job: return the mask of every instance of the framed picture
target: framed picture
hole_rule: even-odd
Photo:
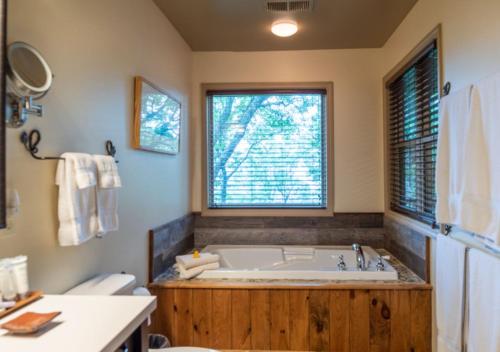
[[[135,102],[133,144],[133,148],[149,151],[170,154],[175,154],[179,153],[180,137],[181,111],[181,103],[164,91],[142,77],[135,77],[135,93],[134,98]]]

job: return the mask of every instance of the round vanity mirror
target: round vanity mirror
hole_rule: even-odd
[[[8,46],[7,51],[8,74],[9,82],[9,87],[13,93],[19,97],[31,97],[35,99],[42,97],[49,90],[52,83],[52,72],[49,66],[41,54],[33,47],[28,44],[21,42],[14,42]]]
[[[53,79],[52,71],[40,52],[30,45],[23,42],[14,42],[8,46],[6,55],[7,63],[7,98],[5,116],[6,126],[13,128],[18,128],[24,125],[30,115],[43,116],[43,109],[42,105],[33,103],[33,100],[40,99],[47,93],[51,86]]]

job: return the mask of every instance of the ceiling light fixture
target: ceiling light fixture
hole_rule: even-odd
[[[271,30],[274,35],[281,37],[288,37],[293,35],[297,32],[298,28],[298,24],[294,21],[288,20],[280,20],[273,23],[272,26]]]

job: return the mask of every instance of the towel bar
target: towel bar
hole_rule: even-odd
[[[21,143],[25,146],[25,148],[31,155],[34,159],[39,160],[65,160],[61,157],[47,156],[41,156],[37,155],[39,151],[38,146],[41,141],[41,133],[38,129],[34,129],[29,132],[23,131],[20,136]],[[105,144],[106,153],[114,158],[116,154],[116,149],[111,140],[107,140]]]

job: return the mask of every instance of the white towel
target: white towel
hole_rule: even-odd
[[[96,164],[98,173],[98,186],[101,188],[118,188],[122,186],[121,181],[115,159],[113,157],[105,155],[93,155],[93,158]]]
[[[75,178],[78,188],[82,189],[94,186],[97,184],[96,171],[96,165],[93,159],[89,154],[79,153],[65,153],[66,157],[71,159],[74,165],[75,174]]]
[[[95,182],[95,168],[92,175],[91,159],[89,155],[74,153],[64,153],[62,156],[65,160],[60,160],[57,167],[56,179],[56,183],[59,187],[58,209],[59,223],[58,239],[61,246],[67,246],[78,245],[94,237],[97,233],[96,199]]]
[[[468,352],[500,352],[500,259],[475,249],[471,249],[469,255],[469,278],[470,278],[468,291],[469,313],[469,328],[467,340]]]
[[[436,171],[436,193],[437,197],[436,212],[436,219],[438,223],[453,224],[460,224],[461,205],[465,183],[465,176],[470,167],[467,163],[468,155],[468,145],[470,137],[469,133],[471,128],[471,109],[470,104],[472,85],[466,88],[442,98],[440,104],[439,136],[438,141]]]
[[[464,303],[465,255],[466,247],[462,243],[440,234],[437,239],[436,262],[436,305],[438,352],[458,352],[462,351],[462,339],[464,310],[463,312]]]
[[[175,267],[178,273],[179,273],[179,277],[183,279],[189,279],[197,276],[207,270],[214,270],[219,268],[220,267],[218,262],[214,262],[216,263],[211,263],[199,266],[189,269],[188,269],[183,265],[179,263],[175,264]]]
[[[115,161],[111,156],[97,155],[93,155],[93,158],[97,167],[97,174],[98,186],[96,189],[97,215],[98,223],[98,231],[97,236],[100,237],[109,232],[116,231],[119,229],[118,206],[118,193],[117,188],[121,187],[121,181]]]
[[[466,147],[470,156],[467,166],[468,170],[465,180],[465,188],[463,194],[463,206],[460,225],[463,229],[476,233],[487,239],[487,244],[500,246],[500,139],[498,135],[500,128],[500,73],[494,76],[479,82],[472,88],[471,107],[471,117],[472,121],[471,136]]]
[[[192,254],[183,255],[179,256],[176,256],[176,262],[182,265],[185,269],[189,269],[207,264],[214,263],[218,263],[220,258],[218,254],[204,253],[200,253],[198,258],[194,258]]]

